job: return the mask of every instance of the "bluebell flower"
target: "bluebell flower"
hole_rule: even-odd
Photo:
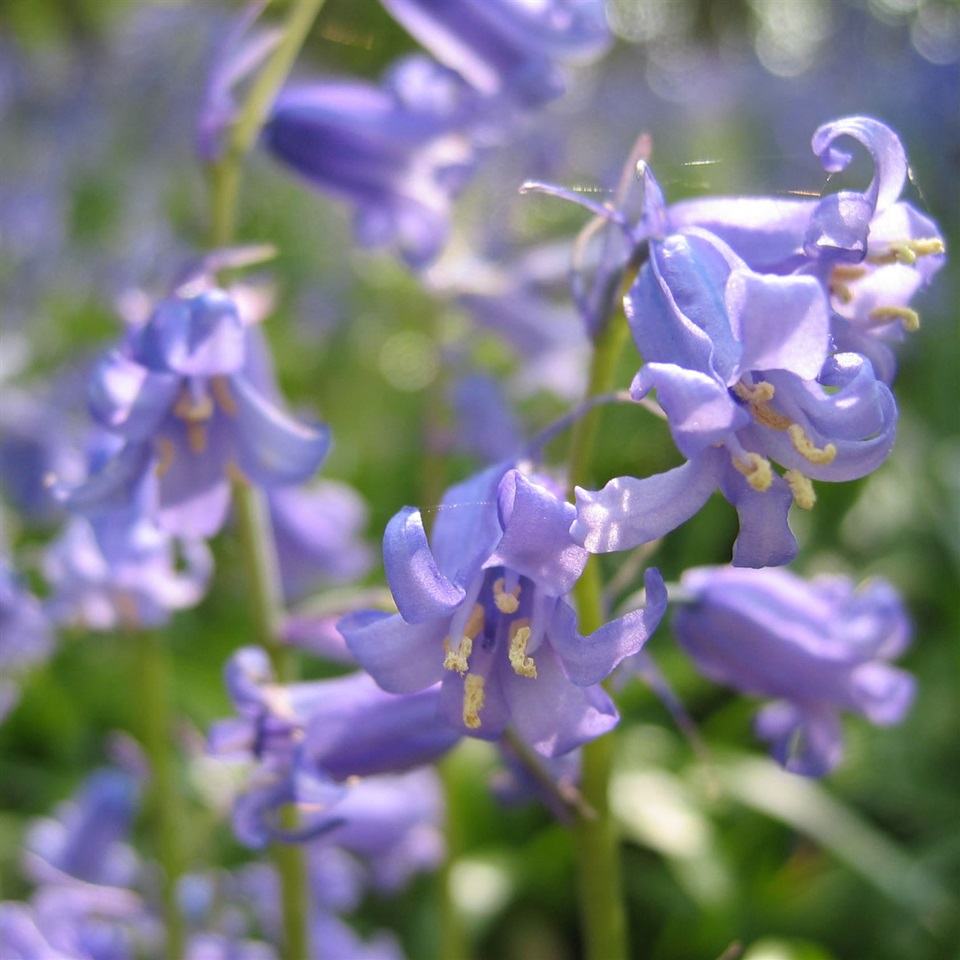
[[[876,340],[896,339],[919,326],[919,314],[909,305],[917,290],[928,284],[945,261],[945,244],[936,223],[900,198],[908,175],[907,157],[898,136],[883,123],[868,117],[850,117],[824,124],[814,134],[811,146],[831,175],[844,170],[853,157],[835,144],[846,136],[865,147],[873,162],[874,174],[865,191],[844,190],[813,200],[753,197],[727,197],[687,200],[669,207],[669,219],[674,230],[699,225],[723,239],[755,270],[782,274],[799,271],[818,277],[829,294],[833,314],[833,333],[838,349],[867,354],[884,381],[891,382],[895,366],[891,352]]]
[[[304,177],[310,184],[347,200],[354,206],[356,233],[361,246],[372,248],[393,247],[408,264],[419,269],[435,258],[447,240],[452,200],[464,185],[473,165],[473,148],[469,137],[461,130],[464,124],[459,80],[419,57],[397,63],[379,86],[363,81],[332,80],[286,87],[277,98],[262,134],[264,145],[275,158]]]
[[[25,839],[24,865],[27,875],[37,884],[61,882],[67,877],[88,883],[117,887],[132,886],[140,868],[139,859],[126,842],[134,818],[139,808],[140,785],[133,774],[117,768],[100,768],[86,778],[77,794],[59,808],[52,817],[32,821]]]
[[[0,554],[0,723],[4,720],[19,700],[19,680],[22,675],[45,662],[52,652],[55,639],[51,623],[37,598],[29,592],[16,575],[5,557]]]
[[[624,300],[632,335],[645,361],[630,390],[637,401],[655,389],[677,447],[689,462],[670,472],[646,479],[616,478],[598,493],[577,490],[578,514],[573,534],[592,551],[622,550],[661,536],[695,513],[717,487],[738,509],[741,532],[734,549],[734,564],[759,567],[790,562],[798,549],[786,519],[792,502],[809,509],[816,500],[811,480],[844,481],[864,476],[884,461],[893,444],[898,410],[892,395],[861,354],[830,354],[830,319],[826,297],[815,277],[756,274],[721,240],[700,228],[689,228],[651,246],[649,258]],[[771,467],[771,459],[786,469],[782,477]]]
[[[602,0],[548,0],[535,4],[518,0],[381,0],[393,16],[441,62],[456,71],[485,96],[509,99],[526,108],[536,107],[564,93],[564,82],[557,61],[583,60],[599,56],[612,42]]]
[[[339,805],[346,793],[345,780],[381,773],[403,772],[438,758],[455,744],[459,736],[436,718],[440,689],[427,689],[411,695],[395,696],[382,691],[366,674],[358,673],[337,679],[282,685],[275,682],[265,653],[258,648],[243,648],[232,657],[226,668],[227,686],[240,717],[215,724],[209,732],[209,749],[215,756],[257,763],[234,809],[234,828],[241,841],[259,847],[276,837],[302,841],[334,828],[342,823]],[[280,828],[275,814],[286,803],[299,804],[304,814],[302,825],[293,831]]]
[[[367,520],[367,507],[361,496],[348,485],[330,480],[320,480],[307,487],[280,487],[269,491],[267,495],[285,596],[291,601],[299,598],[318,585],[328,585],[351,582],[363,577],[369,570],[373,561],[372,552],[360,537]]]
[[[231,295],[211,284],[208,272],[215,261],[208,260],[186,277],[173,296],[161,302],[147,321],[132,328],[121,345],[102,358],[90,384],[90,408],[97,422],[126,442],[122,449],[85,483],[65,497],[70,508],[88,513],[108,505],[128,502],[150,471],[158,476],[156,518],[168,532],[189,537],[210,537],[221,528],[230,502],[230,482],[238,479],[268,488],[302,482],[314,474],[330,446],[326,427],[301,425],[282,412],[272,384],[265,349]]]
[[[527,186],[581,202],[628,239],[603,251],[589,283],[581,277],[578,301],[591,330],[599,329],[606,320],[628,265],[640,268],[623,302],[631,332],[645,363],[630,388],[638,402],[655,389],[676,444],[688,462],[667,473],[644,479],[617,477],[599,492],[578,490],[574,537],[594,553],[627,549],[665,534],[695,513],[717,487],[739,512],[740,535],[734,548],[734,564],[756,567],[790,562],[798,549],[787,519],[792,502],[809,509],[815,501],[812,480],[843,481],[862,477],[882,463],[893,446],[898,411],[891,392],[864,354],[839,350],[827,287],[813,269],[791,273],[758,272],[718,235],[692,223],[678,227],[649,168],[641,157],[637,168],[643,187],[642,214],[632,225],[620,210],[601,207],[566,190],[535,183]],[[738,249],[761,243],[769,230],[804,230],[794,241],[796,266],[811,261],[802,248],[803,235],[815,232],[823,239],[835,205],[780,208],[776,202],[743,200],[744,222],[729,232]],[[737,201],[725,201],[723,222],[735,223]],[[877,207],[873,193],[855,209]],[[785,468],[782,476],[773,469],[771,460]]]
[[[886,662],[903,653],[910,637],[910,623],[899,595],[885,580],[871,580],[858,589],[847,577],[823,577],[807,581],[785,570],[746,570],[707,567],[687,571],[682,578],[683,595],[672,624],[678,641],[701,674],[749,695],[778,698],[760,710],[756,724],[757,735],[769,743],[774,757],[790,771],[816,777],[833,770],[843,753],[840,711],[856,712],[878,726],[899,723],[909,708],[915,690],[912,676]]]
[[[71,518],[60,535],[46,550],[43,557],[43,569],[52,589],[48,604],[49,614],[56,622],[96,631],[157,627],[165,624],[173,611],[194,606],[204,597],[213,567],[212,554],[201,540],[178,540],[143,515],[131,524],[118,518],[110,519],[101,515],[95,520],[80,516]]]
[[[357,660],[386,691],[408,693],[441,684],[440,708],[449,725],[461,733],[496,741],[510,723],[538,751],[548,756],[562,754],[610,730],[618,721],[617,709],[599,684],[619,661],[639,650],[661,619],[667,598],[658,571],[647,571],[648,606],[583,637],[576,631],[576,616],[566,597],[584,568],[588,555],[568,535],[575,509],[545,487],[500,464],[449,490],[442,501],[429,545],[419,510],[405,508],[390,521],[384,536],[384,559],[388,581],[399,611],[396,615],[372,611],[347,616],[339,626]]]
[[[78,792],[51,817],[35,821],[28,829],[23,858],[24,872],[37,885],[29,904],[8,902],[0,905],[0,935],[4,958],[69,958],[77,960],[133,960],[137,953],[135,944],[147,945],[155,926],[142,899],[131,886],[140,879],[140,861],[125,841],[138,805],[138,785],[134,776],[117,768],[99,769],[86,779]]]

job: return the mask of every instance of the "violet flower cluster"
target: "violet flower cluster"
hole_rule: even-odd
[[[467,183],[485,147],[509,137],[524,115],[563,94],[565,85],[559,64],[597,58],[612,42],[602,0],[553,0],[533,6],[520,0],[383,0],[385,8],[433,55],[413,54],[392,63],[379,84],[353,79],[332,79],[288,85],[275,100],[261,140],[272,156],[314,186],[349,202],[354,209],[357,240],[362,247],[395,249],[408,265],[418,270],[436,258],[448,241],[453,201]],[[212,73],[197,133],[201,156],[213,163],[221,153],[227,128],[234,118],[231,90],[260,63],[277,40],[270,33],[253,34],[249,15],[237,27]]]
[[[592,552],[622,551],[660,538],[697,512],[716,488],[737,508],[741,527],[732,562],[757,567],[788,563],[799,550],[787,520],[792,504],[808,510],[816,500],[813,481],[846,481],[866,476],[883,462],[893,446],[898,411],[889,383],[894,367],[887,340],[919,325],[909,300],[944,262],[944,243],[934,223],[899,198],[906,176],[906,157],[896,134],[878,121],[857,116],[825,125],[814,134],[813,148],[829,172],[841,171],[851,159],[835,143],[846,136],[866,147],[874,163],[874,175],[866,191],[841,191],[818,200],[788,201],[777,198],[717,198],[667,205],[647,164],[640,161],[644,215],[632,226],[616,211],[592,207],[629,235],[627,257],[598,264],[594,288],[608,289],[632,262],[643,262],[623,301],[631,333],[644,362],[630,389],[635,401],[654,393],[685,463],[669,472],[642,479],[619,476],[599,491],[578,490],[574,537]],[[567,191],[545,187],[552,193],[577,199]]]
[[[29,902],[0,901],[0,941],[9,960],[69,958],[76,960],[123,960],[166,956],[164,932],[150,874],[155,867],[141,859],[127,843],[140,803],[141,784],[136,774],[119,767],[104,767],[89,775],[75,795],[50,817],[35,820],[27,831],[22,856],[24,873],[35,889]],[[383,933],[365,942],[343,918],[358,907],[365,888],[397,892],[418,872],[435,868],[442,854],[440,789],[430,770],[420,770],[404,776],[376,778],[349,792],[338,828],[307,847],[311,885],[309,920],[313,944],[335,956],[401,960],[402,953],[393,938]],[[265,863],[234,871],[191,872],[179,880],[178,897],[188,930],[184,960],[277,960],[274,947],[253,934],[260,929],[279,941],[279,896],[275,872]]]
[[[47,488],[70,518],[38,554],[47,590],[41,602],[0,564],[0,721],[17,700],[17,684],[52,650],[53,624],[107,632],[157,627],[203,598],[214,574],[209,541],[224,529],[237,485],[261,490],[273,540],[263,545],[282,581],[262,612],[273,648],[238,644],[224,671],[234,716],[211,725],[205,742],[208,755],[239,771],[231,800],[233,833],[251,851],[282,843],[303,845],[309,874],[308,937],[318,955],[394,960],[403,954],[390,934],[364,941],[345,920],[368,891],[393,893],[443,860],[444,800],[434,765],[466,737],[494,743],[507,763],[500,790],[510,800],[537,792],[562,818],[579,773],[581,749],[615,729],[621,717],[606,680],[619,665],[647,671],[648,642],[674,602],[673,632],[701,674],[764,703],[755,730],[782,766],[805,777],[829,774],[843,755],[843,712],[882,726],[902,721],[916,692],[911,676],[891,663],[909,646],[910,622],[895,588],[878,579],[856,589],[848,578],[804,579],[781,568],[799,555],[789,512],[815,506],[814,483],[863,479],[888,458],[897,428],[895,343],[920,326],[913,299],[943,265],[946,247],[935,223],[901,198],[909,167],[899,137],[877,119],[855,116],[825,124],[813,134],[813,151],[829,175],[841,174],[853,158],[838,145],[846,138],[865,150],[873,163],[870,184],[813,198],[719,197],[668,203],[640,146],[611,204],[593,203],[572,190],[531,182],[525,187],[578,202],[596,216],[572,246],[571,306],[555,303],[557,248],[527,251],[449,299],[526,354],[526,388],[547,384],[566,402],[579,386],[590,345],[602,347],[621,306],[642,363],[625,399],[662,417],[683,464],[661,474],[613,477],[599,491],[577,486],[543,454],[548,441],[611,398],[595,394],[525,445],[521,420],[488,377],[466,376],[450,387],[464,428],[455,443],[491,464],[447,488],[437,503],[400,508],[382,534],[385,602],[351,599],[319,618],[292,607],[322,584],[357,586],[374,562],[362,539],[366,504],[349,486],[314,479],[332,444],[329,429],[288,414],[259,324],[265,313],[226,274],[259,259],[259,249],[214,250],[189,263],[164,297],[129,325],[89,377],[88,406],[96,425],[86,480],[52,476]],[[351,78],[289,84],[274,97],[259,145],[307,182],[350,205],[359,246],[392,249],[415,271],[433,265],[449,243],[456,200],[487,154],[564,91],[562,65],[598,57],[611,42],[601,0],[382,0],[384,8],[427,50],[392,63],[378,83]],[[117,960],[164,955],[166,944],[152,871],[127,843],[147,775],[113,768],[95,772],[72,801],[29,831],[23,861],[32,899],[0,904],[0,934],[9,956]],[[197,871],[179,879],[187,959],[269,960],[285,934],[282,878],[264,862],[234,871]],[[587,572],[591,556],[648,547],[698,513],[717,490],[740,519],[730,567],[689,568],[670,589],[655,566],[643,573],[643,600],[618,617]],[[283,40],[281,32],[257,31],[257,4],[238,20],[211,72],[196,133],[201,160],[222,174],[239,110],[235,96]],[[278,666],[296,643],[328,654],[337,676],[286,683]],[[31,438],[31,458],[54,464],[41,439]],[[633,175],[640,216],[626,213]],[[596,612],[575,596],[584,587],[595,592]],[[436,292],[443,271],[418,278]]]

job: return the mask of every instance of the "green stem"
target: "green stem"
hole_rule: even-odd
[[[166,948],[168,957],[179,957],[184,955],[184,926],[177,900],[177,885],[182,869],[180,837],[183,821],[180,809],[180,796],[171,749],[173,738],[171,705],[173,682],[173,667],[165,636],[153,631],[142,631],[131,638],[136,658],[136,680],[142,720],[142,738],[151,766],[151,785],[148,808],[154,829],[157,856],[161,869],[161,899],[167,938]]]
[[[325,0],[291,0],[289,11],[282,39],[254,81],[244,104],[231,130],[221,159],[211,167],[211,190],[213,201],[211,232],[211,243],[215,248],[233,243],[235,236],[242,162],[253,146],[276,97],[286,79],[311,27]]]
[[[234,495],[239,521],[239,537],[244,554],[250,591],[250,605],[255,636],[269,655],[279,682],[293,682],[297,677],[297,667],[292,649],[280,641],[278,632],[283,610],[279,570],[270,515],[266,498],[261,490],[241,482],[234,485]],[[301,848],[297,845],[276,843],[271,851],[281,883],[285,957],[291,960],[310,957],[306,868]],[[283,813],[283,826],[290,828],[296,826],[295,811],[287,808]]]
[[[223,156],[210,168],[211,212],[210,242],[214,248],[228,246],[235,241],[243,162],[253,146],[272,105],[287,76],[324,0],[292,0],[281,40],[256,77],[224,147]],[[284,609],[274,536],[264,493],[244,483],[235,483],[234,494],[240,521],[240,538],[246,562],[255,635],[270,657],[279,682],[294,682],[298,673],[293,651],[279,640],[278,630]],[[291,960],[304,960],[311,956],[308,931],[307,875],[302,850],[296,845],[275,844],[272,852],[281,887],[284,942],[284,956]],[[283,816],[284,826],[294,826],[296,811],[287,809]]]
[[[613,737],[605,736],[587,743],[582,750],[581,795],[589,814],[579,814],[574,825],[580,883],[580,905],[583,928],[585,960],[628,960],[626,918],[623,900],[618,836],[609,808],[608,792],[613,758]],[[586,399],[608,392],[612,387],[621,350],[626,340],[627,326],[620,314],[612,316],[597,343],[592,360]],[[597,558],[592,556],[574,589],[580,632],[586,635],[599,628],[605,622],[600,571]],[[591,462],[602,409],[594,409],[578,422],[573,435],[570,456],[570,488],[589,482]]]
[[[445,856],[436,879],[438,896],[439,928],[437,936],[437,956],[441,958],[455,958],[459,960],[470,960],[470,947],[467,932],[453,895],[452,880],[453,868],[463,849],[463,830],[453,811],[464,809],[457,792],[461,774],[456,765],[457,759],[455,754],[449,754],[439,762],[438,767],[444,790],[447,811],[445,827],[446,847]]]
[[[617,364],[627,338],[628,328],[623,315],[617,314],[610,318],[603,333],[596,343],[591,362],[585,401],[610,392],[614,383]],[[590,479],[590,466],[600,421],[603,413],[602,406],[589,410],[574,426],[569,458],[569,474],[571,487],[588,483]]]

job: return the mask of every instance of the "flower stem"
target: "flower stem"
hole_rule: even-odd
[[[275,674],[280,682],[293,682],[297,676],[297,668],[293,650],[280,640],[278,631],[283,609],[282,592],[273,531],[267,501],[262,491],[243,482],[234,485],[234,496],[238,514],[240,538],[246,563],[254,633],[271,658]],[[302,851],[298,845],[277,843],[273,847],[272,852],[281,887],[285,957],[291,960],[310,957],[308,926],[307,876]],[[283,812],[283,827],[295,828],[295,810],[289,809]]]
[[[618,835],[609,809],[608,792],[613,756],[613,738],[604,736],[587,743],[582,749],[581,796],[590,814],[579,813],[574,825],[580,884],[580,903],[583,931],[585,960],[628,960],[626,919],[622,890]],[[586,400],[609,391],[614,381],[617,362],[626,339],[627,327],[621,314],[611,316],[597,342],[591,364]],[[578,611],[579,631],[586,635],[598,629],[605,620],[600,572],[597,557],[591,557],[573,591]],[[591,461],[602,410],[593,409],[576,424],[571,445],[569,472],[571,488],[589,482]]]
[[[222,156],[210,168],[211,212],[210,244],[215,248],[227,246],[235,241],[243,161],[253,146],[272,105],[287,76],[324,0],[292,0],[280,42],[256,77],[225,143]],[[280,642],[278,630],[283,612],[283,600],[274,537],[267,504],[263,492],[243,482],[233,485],[243,551],[246,561],[255,635],[268,652],[279,682],[295,681],[297,669],[292,650]],[[303,960],[311,956],[308,929],[307,875],[302,850],[296,845],[275,844],[272,852],[281,887],[284,944],[284,956],[291,960]],[[295,810],[284,810],[284,826],[294,826]]]
[[[228,245],[234,241],[235,235],[242,162],[254,143],[278,93],[283,85],[310,29],[325,0],[291,0],[282,38],[251,86],[246,101],[229,133],[222,156],[211,168],[211,189],[213,200],[211,238],[213,247]]]
[[[169,957],[184,956],[184,926],[177,899],[177,885],[182,869],[181,845],[179,840],[182,823],[180,796],[171,749],[173,740],[171,703],[173,683],[173,665],[165,637],[158,632],[145,630],[130,638],[135,650],[135,688],[139,691],[142,728],[142,740],[149,759],[151,772],[149,809],[154,831],[157,857],[161,868],[161,899],[166,931],[166,950]]]

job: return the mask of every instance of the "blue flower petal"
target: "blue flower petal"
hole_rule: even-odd
[[[330,431],[325,425],[307,426],[296,421],[265,399],[243,375],[229,377],[229,388],[237,407],[236,420],[239,467],[252,480],[267,486],[300,483],[309,479],[317,470],[328,452],[330,444]]]
[[[584,638],[576,631],[576,617],[571,607],[564,603],[558,605],[550,631],[551,646],[562,661],[567,675],[572,682],[583,687],[600,683],[626,658],[638,653],[656,629],[666,612],[668,599],[666,588],[658,570],[651,568],[645,572],[646,606],[610,622]]]
[[[530,481],[514,469],[505,475],[499,487],[501,522],[504,526],[504,534],[490,558],[484,564],[485,568],[504,566],[529,579],[550,596],[560,596],[570,591],[582,573],[588,557],[587,552],[572,540],[569,531],[576,514],[573,505],[560,500],[546,488]]]
[[[437,620],[415,625],[406,622],[402,616],[373,611],[366,611],[346,616],[337,624],[359,664],[372,675],[381,688],[391,693],[411,693],[433,685],[443,677],[443,645],[447,628],[447,620]]]
[[[576,488],[577,517],[571,528],[572,537],[592,553],[603,553],[629,549],[654,540],[670,532],[695,514],[703,505],[717,486],[720,474],[728,460],[726,452],[710,447],[700,456],[672,470],[643,479],[622,477],[611,480],[600,492]]]
[[[451,582],[440,572],[429,547],[420,512],[414,508],[405,507],[388,522],[383,539],[383,553],[386,576],[399,612],[408,623],[417,624],[439,617],[448,616],[465,597],[465,589]]]

